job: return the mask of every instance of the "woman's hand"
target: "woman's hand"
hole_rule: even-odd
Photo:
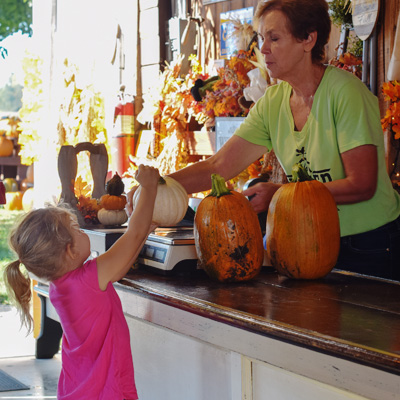
[[[267,211],[271,200],[274,194],[281,186],[280,184],[276,184],[271,182],[260,182],[256,184],[243,191],[242,194],[249,197],[250,203],[257,214],[261,212]]]

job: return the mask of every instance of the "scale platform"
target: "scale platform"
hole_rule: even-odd
[[[138,263],[146,268],[153,270],[158,273],[165,275],[172,274],[191,274],[200,270],[194,240],[193,223],[185,221],[176,226],[170,227],[157,227],[154,232],[150,233],[138,257]],[[107,251],[112,245],[125,231],[127,227],[123,226],[116,228],[99,228],[86,231],[88,232],[91,243],[92,251],[92,256],[95,257]],[[266,251],[263,266],[270,266],[266,256]]]

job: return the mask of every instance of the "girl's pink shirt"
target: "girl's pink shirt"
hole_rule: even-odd
[[[81,399],[90,400],[111,400],[138,399],[134,378],[134,372],[131,351],[129,330],[122,309],[120,300],[112,284],[108,284],[107,289],[103,292],[99,287],[96,259],[85,262],[83,266],[50,283],[50,299],[59,316],[63,330],[62,347],[62,368],[59,380],[57,400],[77,400]]]

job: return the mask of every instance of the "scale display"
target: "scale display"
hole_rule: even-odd
[[[197,256],[195,248],[193,232],[193,227],[181,227],[156,228],[156,230],[149,235],[138,257],[138,262],[143,265],[163,271],[166,273],[176,269],[181,269],[197,267]]]
[[[145,244],[140,253],[141,257],[141,258],[145,258],[152,261],[160,263],[165,263],[167,254],[167,249],[157,246],[149,244]]]

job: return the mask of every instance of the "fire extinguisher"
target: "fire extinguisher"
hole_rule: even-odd
[[[117,172],[121,176],[129,169],[129,155],[135,155],[134,115],[134,103],[133,96],[125,94],[125,86],[122,85],[119,92],[117,102],[114,113],[114,117],[113,132],[111,146],[111,161],[113,173]]]

